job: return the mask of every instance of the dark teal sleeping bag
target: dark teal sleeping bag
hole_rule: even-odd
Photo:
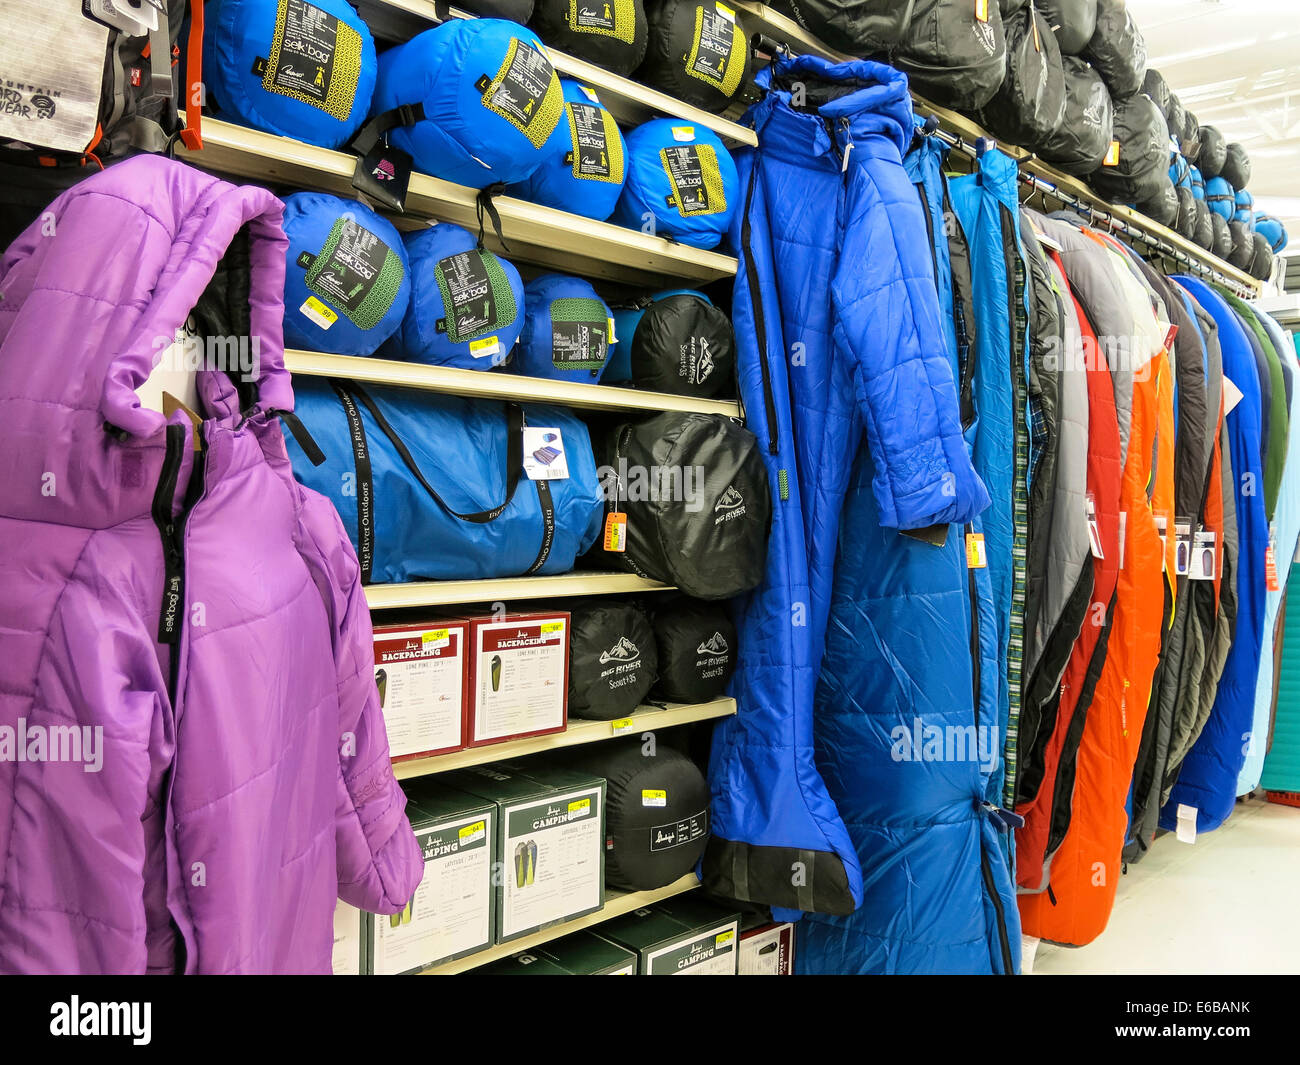
[[[412,294],[401,323],[384,350],[391,357],[430,364],[485,370],[507,363],[524,323],[524,296],[521,278],[513,264],[480,247],[469,231],[448,222],[406,234],[405,241],[412,279]]]
[[[497,19],[452,19],[382,54],[372,106],[375,117],[406,106],[419,108],[418,115],[407,114],[389,134],[391,143],[412,155],[416,169],[451,182],[479,189],[497,182],[523,182],[544,160],[544,147],[564,114],[561,86],[540,39],[533,32],[514,23]]]
[[[203,37],[203,70],[210,101],[218,116],[265,131],[329,148],[339,148],[353,136],[367,116],[376,80],[376,51],[369,29],[351,5],[342,0],[209,0],[205,7],[205,29]]]
[[[614,323],[610,309],[587,281],[580,278],[556,274],[547,274],[534,279],[525,286],[526,319],[518,349],[517,372],[530,376],[593,384],[599,381],[608,361]]]
[[[288,239],[284,308],[284,339],[287,347],[359,356],[372,355],[397,328],[406,312],[410,291],[410,270],[402,240],[391,224],[360,202],[317,192],[297,192],[286,197],[283,227]]]
[[[543,162],[526,180],[509,188],[509,194],[529,201],[602,221],[608,218],[615,208],[626,178],[626,149],[622,134],[613,117],[600,101],[592,88],[568,79],[560,79],[565,101],[564,115],[546,143]]]

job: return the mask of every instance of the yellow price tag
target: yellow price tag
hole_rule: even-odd
[[[572,813],[590,811],[591,800],[587,798],[577,800],[573,801],[568,804],[568,811]]]

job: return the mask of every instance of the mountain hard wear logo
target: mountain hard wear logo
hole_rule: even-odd
[[[636,645],[627,637],[623,637],[610,649],[601,653],[599,661],[603,665],[610,662],[629,663],[640,659],[640,652]]]
[[[712,654],[726,654],[729,650],[729,646],[727,642],[720,632],[715,631],[712,636],[700,644],[697,648],[697,654],[705,655]]]

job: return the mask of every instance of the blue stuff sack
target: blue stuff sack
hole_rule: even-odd
[[[1206,200],[1211,211],[1218,215],[1226,221],[1231,221],[1236,211],[1236,193],[1227,180],[1221,177],[1213,177],[1206,182]]]
[[[391,224],[360,202],[317,192],[299,192],[286,196],[283,227],[288,239],[284,301],[284,337],[286,346],[338,354],[371,356],[398,327],[407,309],[410,292],[410,270],[402,239]]]
[[[525,287],[526,319],[518,350],[517,372],[536,377],[594,383],[599,381],[608,361],[613,320],[610,309],[586,280],[563,275],[547,274],[530,281]]]

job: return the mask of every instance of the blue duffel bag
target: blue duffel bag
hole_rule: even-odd
[[[1219,176],[1206,180],[1206,200],[1211,211],[1223,218],[1225,222],[1232,220],[1236,210],[1236,192],[1226,179]]]
[[[517,372],[530,376],[594,384],[599,381],[608,361],[613,323],[612,312],[588,281],[567,275],[547,274],[535,278],[525,286],[526,320],[517,352]]]
[[[591,88],[569,79],[561,79],[565,102],[564,116],[557,125],[544,150],[544,161],[526,180],[507,189],[508,194],[540,204],[602,221],[608,218],[616,206],[626,178],[626,147],[617,123]]]
[[[210,103],[217,115],[258,129],[329,148],[340,148],[356,133],[368,114],[376,79],[376,50],[368,27],[348,2],[337,0],[207,0],[203,44],[203,70]]]
[[[447,222],[406,234],[405,242],[412,278],[412,292],[403,321],[384,348],[384,354],[399,359],[485,371],[507,362],[524,325],[524,288],[518,272],[512,264],[481,247],[467,230]]]
[[[525,180],[545,160],[544,148],[563,115],[563,93],[558,79],[539,37],[521,25],[498,19],[453,19],[382,53],[371,112],[389,131],[390,143],[412,155],[416,170],[479,190],[498,182],[513,183]]]
[[[708,128],[673,119],[652,119],[633,130],[627,137],[628,177],[612,220],[627,227],[674,238],[681,243],[707,250],[716,246],[728,228],[738,197],[738,178],[733,159],[719,138]]]
[[[314,467],[291,433],[284,438],[297,480],[332,500],[357,551],[364,583],[490,578],[569,572],[577,556],[593,546],[602,527],[604,502],[587,427],[569,411],[552,407],[519,405],[309,378],[295,380],[295,412],[326,458]],[[531,480],[524,463],[556,469],[562,453],[569,475],[563,479]]]
[[[283,227],[288,239],[284,308],[284,339],[287,346],[347,355],[370,356],[396,330],[406,312],[410,293],[409,267],[402,239],[391,224],[360,202],[317,192],[299,192],[286,196]]]

